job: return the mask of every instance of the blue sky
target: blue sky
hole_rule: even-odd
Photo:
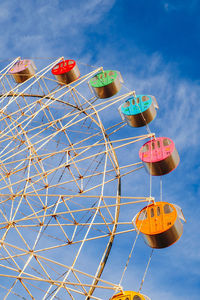
[[[90,65],[102,66],[106,69],[115,69],[120,71],[124,79],[126,87],[131,90],[135,89],[137,93],[151,94],[156,97],[160,107],[157,117],[150,126],[151,130],[160,136],[168,136],[174,140],[180,155],[181,161],[176,171],[163,178],[163,192],[167,200],[182,207],[187,222],[184,226],[184,232],[179,242],[171,247],[154,253],[151,265],[143,287],[143,292],[153,300],[163,300],[176,299],[195,300],[199,299],[200,287],[200,243],[198,229],[200,225],[199,219],[200,209],[199,198],[200,194],[199,183],[199,150],[200,146],[199,137],[199,119],[200,109],[198,104],[199,86],[199,80],[200,25],[199,21],[200,5],[198,0],[173,1],[151,0],[88,0],[82,1],[34,0],[8,0],[0,3],[0,63],[4,64],[10,59],[18,56],[34,58],[41,57],[45,58],[65,56]],[[145,246],[140,236],[137,250],[129,265],[122,285],[127,289],[137,288],[145,268],[150,249]],[[110,263],[109,268],[105,270],[105,277],[112,281],[113,271],[119,279],[121,270],[116,263],[116,258],[119,253],[123,252],[122,264],[125,263],[132,245],[130,236],[126,235],[116,239],[110,257]],[[141,182],[148,181],[148,176],[144,170],[140,170],[135,181],[138,187],[133,192],[143,194],[143,186]],[[128,177],[123,183],[122,193],[132,195],[132,177]],[[117,111],[112,117],[107,114],[103,115],[106,124],[111,124],[117,115]],[[154,187],[153,192],[158,196],[159,179],[153,178]],[[128,128],[122,133],[126,137],[137,134]],[[146,131],[141,128],[140,133]]]

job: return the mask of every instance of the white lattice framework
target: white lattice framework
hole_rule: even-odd
[[[121,184],[121,177],[136,171],[142,167],[141,161],[124,166],[119,166],[116,154],[117,150],[153,135],[149,134],[136,137],[122,138],[110,141],[111,135],[126,125],[119,118],[118,122],[105,129],[98,114],[133,94],[132,92],[99,101],[88,86],[88,80],[103,68],[97,68],[81,77],[71,85],[59,86],[50,71],[62,58],[57,59],[41,70],[37,72],[35,76],[22,84],[16,85],[8,70],[20,58],[17,58],[2,70],[0,76],[0,235],[0,279],[1,299],[12,299],[16,298],[29,299],[102,299],[101,290],[108,290],[109,295],[120,289],[119,285],[106,281],[101,276],[111,249],[114,237],[121,234],[134,231],[131,222],[119,222],[120,207],[151,200],[145,197],[122,197],[120,192]],[[91,264],[85,269],[86,254],[91,258]],[[92,247],[97,247],[97,255],[92,256]]]

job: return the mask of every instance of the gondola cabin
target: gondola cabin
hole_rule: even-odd
[[[181,210],[178,206],[165,202],[158,202],[149,205],[143,208],[137,215],[134,221],[136,229],[142,234],[145,240],[146,244],[152,248],[164,248],[169,246],[176,242],[179,239],[183,232],[183,225],[181,219],[185,221],[184,217]]]
[[[123,291],[125,292],[121,292],[115,295],[111,298],[109,299],[112,300],[150,300],[150,298],[148,298],[148,297],[136,292],[132,291]]]
[[[56,77],[56,79],[60,85],[69,84],[71,83],[80,77],[80,72],[78,67],[75,61],[73,60],[63,60],[54,66],[52,70],[52,74]]]
[[[23,59],[25,60],[20,60],[16,63],[14,65],[9,71],[9,72],[12,76],[14,79],[16,83],[22,83],[31,78],[35,73],[36,68],[35,65],[32,60],[28,59]]]
[[[171,139],[164,137],[160,137],[149,141],[142,146],[139,152],[139,156],[140,158],[143,162],[147,170],[151,175],[158,176],[164,175],[170,172],[176,168],[178,166],[180,159],[174,143]]]
[[[129,126],[134,127],[139,127],[144,126],[152,121],[156,116],[156,108],[158,108],[156,100],[154,96],[148,95],[137,95],[137,96],[127,99],[120,107],[121,113]]]
[[[120,78],[121,78],[120,74],[116,71],[110,70],[106,70],[108,71],[103,71],[97,74],[93,77],[92,77],[90,81],[90,85],[93,89],[98,98],[108,98],[113,96],[117,93],[118,93],[121,88],[121,83]]]

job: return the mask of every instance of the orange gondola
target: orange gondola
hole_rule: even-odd
[[[177,205],[172,204],[165,202],[158,202],[149,205],[145,207],[138,213],[134,219],[134,223],[136,230],[143,234],[146,244],[152,248],[164,248],[169,246],[176,242],[181,236],[183,232],[183,225],[181,220],[185,221],[182,211]]]

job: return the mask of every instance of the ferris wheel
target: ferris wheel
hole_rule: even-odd
[[[169,246],[178,240],[184,230],[181,222],[184,218],[179,207],[162,201],[157,203],[151,195],[125,197],[121,193],[121,179],[146,166],[150,177],[164,175],[175,169],[179,162],[178,153],[172,140],[165,137],[157,138],[150,131],[147,124],[155,118],[158,106],[154,96],[148,95],[136,95],[134,91],[127,92],[123,87],[122,75],[117,71],[87,66],[87,72],[82,72],[83,66],[72,60],[66,60],[62,57],[40,66],[39,72],[32,59],[22,59],[18,57],[3,68],[0,74],[0,225],[1,232],[0,253],[1,280],[0,289],[1,299],[93,299],[138,300],[151,299],[139,292],[124,291],[121,285],[131,255],[127,259],[127,263],[121,271],[122,276],[119,283],[113,282],[105,277],[103,272],[106,267],[114,240],[126,232],[135,235],[132,252],[139,233],[143,235],[150,248],[161,248]],[[144,144],[139,152],[140,162],[135,159],[124,165],[119,162],[120,158],[118,152],[139,143],[144,140]],[[136,127],[147,126],[147,133],[137,136],[123,137],[120,133],[125,126]],[[135,212],[131,219],[120,221],[120,211],[134,206],[141,204],[141,210]],[[116,108],[120,108],[116,122],[108,122]]]

